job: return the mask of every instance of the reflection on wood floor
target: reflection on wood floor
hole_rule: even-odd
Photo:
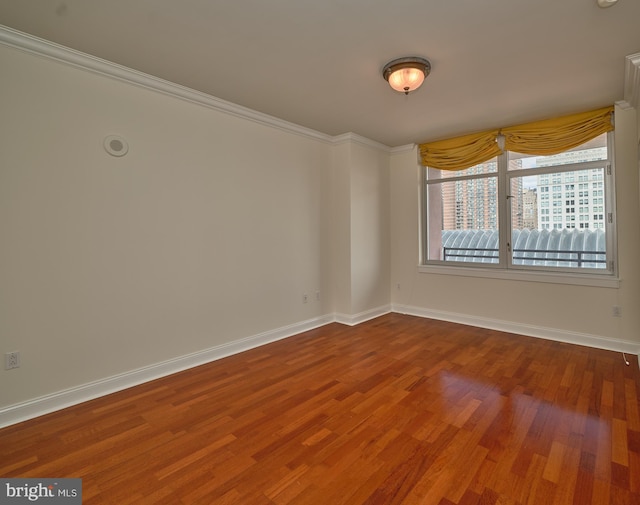
[[[640,426],[638,389],[640,376],[635,356],[626,367],[621,354],[392,313],[351,328],[335,323],[275,343],[0,430],[0,477],[82,477],[84,504],[307,504],[311,505],[404,504],[464,505],[521,504],[640,504]]]

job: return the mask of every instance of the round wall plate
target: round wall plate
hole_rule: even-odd
[[[118,157],[124,156],[128,151],[128,144],[125,139],[119,136],[115,135],[110,135],[104,138],[104,148],[110,155]]]

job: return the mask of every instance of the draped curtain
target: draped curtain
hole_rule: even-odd
[[[610,106],[592,111],[477,133],[439,141],[420,144],[419,148],[421,163],[432,168],[447,170],[462,170],[491,159],[503,152],[498,142],[498,137],[503,136],[505,150],[532,155],[553,155],[576,147],[602,134],[614,130],[612,118],[614,107]]]

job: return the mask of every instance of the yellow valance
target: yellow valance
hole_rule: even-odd
[[[462,170],[488,160],[502,153],[497,141],[499,135],[504,135],[504,149],[511,151],[533,155],[553,155],[574,148],[602,134],[613,130],[612,114],[615,109],[611,106],[592,111],[483,132],[463,136],[419,145],[421,163],[426,166],[444,170]]]
[[[499,130],[490,131],[472,134],[445,140],[422,144],[419,146],[422,165],[445,170],[461,170],[486,161],[502,153],[496,141]]]

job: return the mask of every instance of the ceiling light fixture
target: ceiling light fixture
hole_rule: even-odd
[[[383,69],[383,76],[394,90],[402,92],[406,95],[420,87],[425,79],[429,74],[431,70],[431,65],[429,61],[423,58],[417,57],[406,57],[394,60],[386,64]]]
[[[597,0],[597,2],[598,6],[602,8],[606,8],[611,6],[615,4],[619,0]]]

